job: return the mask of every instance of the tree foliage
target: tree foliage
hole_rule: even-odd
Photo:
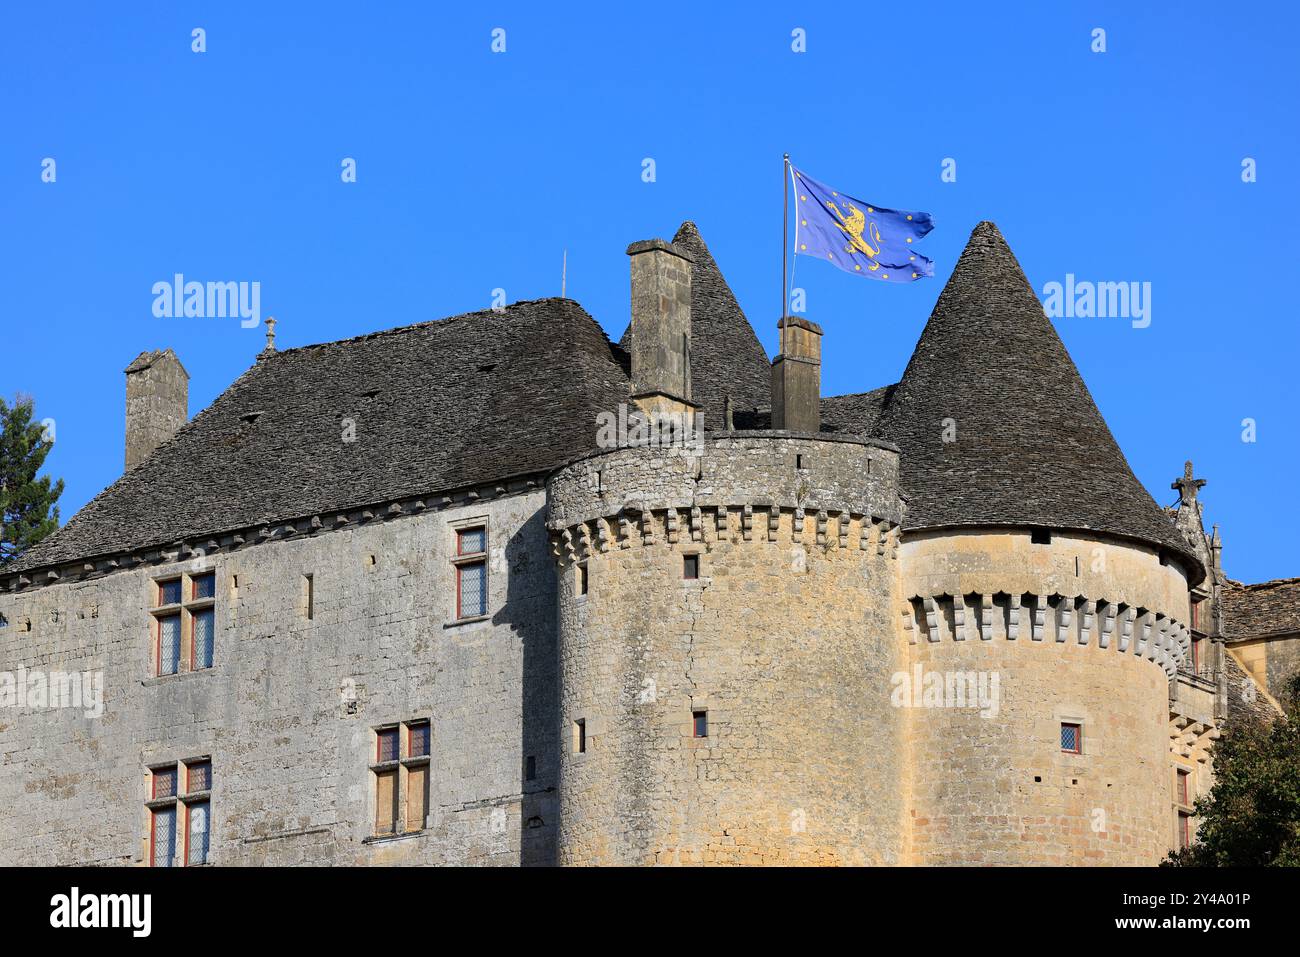
[[[53,482],[47,475],[38,479],[37,475],[54,444],[43,423],[33,421],[34,407],[31,399],[19,396],[11,406],[0,397],[0,568],[13,561],[58,528],[59,519],[57,501],[64,488],[63,480]]]
[[[1171,854],[1165,863],[1176,866],[1300,866],[1300,671],[1290,679],[1281,703],[1288,717],[1269,722],[1253,717],[1236,718],[1226,726],[1214,749],[1215,784],[1208,794],[1198,799],[1193,809],[1199,820],[1197,839],[1189,848]]]

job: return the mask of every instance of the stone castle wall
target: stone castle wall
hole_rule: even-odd
[[[900,559],[911,665],[925,675],[999,678],[993,713],[941,699],[909,709],[911,856],[916,864],[1156,864],[1172,843],[1168,679],[1186,651],[1187,586],[1182,572],[1151,550],[1082,535],[1054,533],[1050,544],[1034,544],[1028,533],[955,533],[922,535],[903,544]],[[1064,753],[1060,738],[1062,722],[1081,726],[1082,754]]]
[[[210,755],[213,764],[211,859],[213,864],[544,863],[552,859],[557,761],[552,730],[555,725],[554,571],[548,556],[541,490],[384,521],[358,522],[338,530],[269,541],[183,562],[164,561],[87,580],[0,594],[0,673],[20,668],[103,671],[105,712],[95,719],[78,709],[0,708],[0,864],[136,864],[146,859],[148,765]],[[418,719],[432,720],[429,827],[416,835],[373,841],[374,789],[371,772],[375,726]],[[157,578],[209,570],[216,574],[216,642],[212,669],[152,678],[151,608]],[[489,617],[454,626],[453,524],[483,518],[489,527]],[[304,580],[312,574],[313,616],[306,614]],[[527,757],[534,757],[535,778],[527,780]]]
[[[897,602],[896,550],[901,504],[896,493],[897,455],[892,449],[858,443],[753,435],[709,439],[698,458],[630,448],[584,459],[552,477],[548,510],[560,560],[561,790],[559,857],[563,864],[638,864],[671,863],[798,864],[899,863],[904,822],[902,713],[882,694],[904,651],[891,613]],[[705,711],[707,737],[695,736],[693,714]],[[698,561],[698,579],[683,578],[687,555]]]

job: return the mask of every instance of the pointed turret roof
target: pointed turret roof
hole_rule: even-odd
[[[1204,573],[1179,531],[1134,475],[1004,237],[992,222],[976,226],[924,329],[903,376],[880,417],[875,433],[902,448],[902,483],[909,500],[907,527],[913,529],[961,526],[1023,526],[1094,531],[1142,541],[1180,555],[1195,580]]]
[[[691,283],[691,368],[692,398],[702,408],[706,430],[723,429],[725,400],[729,394],[737,411],[745,411],[770,406],[770,365],[765,351],[693,222],[687,221],[682,224],[673,239],[693,260]],[[620,340],[620,346],[630,351],[631,325]]]

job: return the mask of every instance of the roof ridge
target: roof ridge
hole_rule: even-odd
[[[354,343],[408,333],[418,330],[446,326],[459,321],[491,316],[499,318],[519,311],[520,307],[527,307],[551,303],[561,303],[571,306],[586,315],[590,315],[576,299],[556,296],[529,300],[521,300],[507,304],[499,310],[488,308],[374,331],[340,339],[291,347],[266,354],[263,359],[272,359],[294,353],[340,345]]]

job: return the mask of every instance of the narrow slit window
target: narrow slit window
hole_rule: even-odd
[[[588,566],[584,563],[577,566],[577,592],[578,596],[587,596],[589,588]]]
[[[693,737],[698,738],[705,738],[709,736],[708,719],[708,715],[706,710],[696,710],[692,712],[692,721]]]
[[[303,610],[305,617],[309,620],[314,620],[314,576],[306,573],[303,577]]]
[[[585,719],[578,719],[574,721],[573,732],[573,745],[575,753],[585,753],[587,745],[586,730]]]

